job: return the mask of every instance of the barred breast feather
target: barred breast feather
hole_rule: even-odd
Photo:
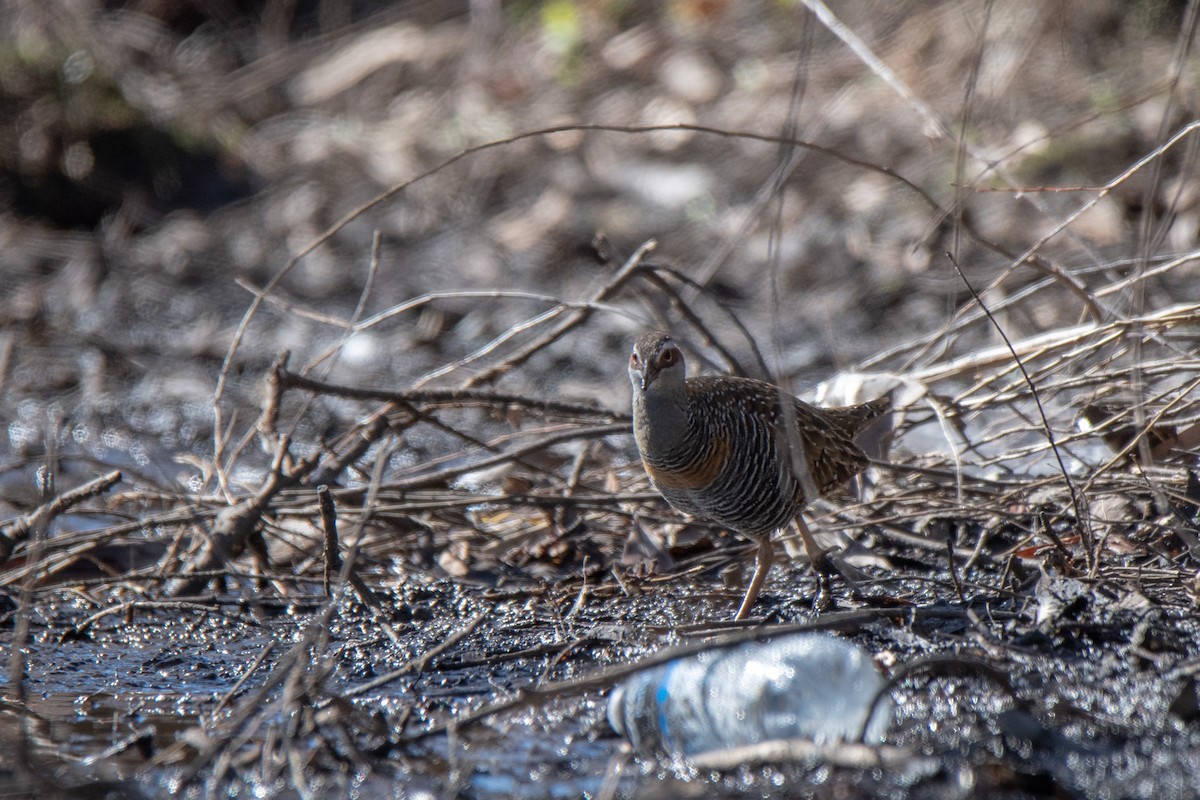
[[[866,467],[867,460],[852,438],[888,409],[887,397],[861,406],[838,409],[818,409],[801,402],[766,382],[725,376],[690,378],[686,381],[687,431],[672,448],[663,452],[642,452],[647,473],[671,506],[745,534],[767,534],[787,524],[806,502],[801,480],[796,476],[792,452],[797,442],[803,442],[803,456],[817,490],[824,494],[840,485]],[[782,401],[788,403],[795,416],[784,414]]]

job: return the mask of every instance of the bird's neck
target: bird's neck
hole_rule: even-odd
[[[654,457],[676,452],[687,446],[690,440],[690,420],[687,410],[687,399],[684,392],[649,392],[634,394],[634,418],[635,436],[639,449],[644,456]]]

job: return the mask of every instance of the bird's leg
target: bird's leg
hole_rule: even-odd
[[[828,610],[832,605],[833,598],[830,582],[830,576],[833,568],[826,551],[819,546],[801,514],[796,514],[795,519],[806,552],[814,569],[817,580],[817,591],[813,599],[813,607],[820,611]]]
[[[774,560],[774,547],[769,534],[762,537],[753,537],[758,544],[756,555],[755,569],[744,598],[734,619],[743,621],[749,614],[750,610],[756,601]]]

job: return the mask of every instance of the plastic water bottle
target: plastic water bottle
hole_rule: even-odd
[[[806,633],[782,636],[765,643],[756,642],[708,651],[636,674],[611,692],[607,712],[610,725],[640,752],[687,756],[778,739],[807,738],[823,744],[835,740],[856,741],[864,729],[864,721],[884,680],[868,653],[853,644],[831,635]],[[877,703],[863,742],[881,743],[891,714],[891,702],[884,697]]]

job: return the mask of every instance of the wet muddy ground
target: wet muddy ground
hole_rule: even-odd
[[[0,193],[0,795],[7,797],[1110,797],[1187,798],[1199,787],[1200,553],[1200,242],[1193,3],[876,3],[838,3],[839,25],[809,3],[264,4],[253,14],[146,6],[11,4],[0,10]],[[743,539],[670,511],[646,482],[629,431],[626,356],[639,330],[672,329],[699,370],[768,376],[825,405],[891,394],[898,410],[866,480],[808,514],[847,574],[833,581],[833,608],[814,610],[815,577],[803,557],[779,559],[750,621],[731,623],[753,555]],[[604,719],[608,692],[639,666],[721,643],[815,629],[858,642],[895,681],[885,747],[695,763],[630,751]]]
[[[273,795],[349,793],[383,796],[439,796],[452,787],[471,797],[622,796],[846,796],[1184,796],[1200,777],[1200,738],[1194,672],[1200,631],[1188,600],[1160,595],[1145,598],[1141,607],[1035,573],[1008,585],[995,569],[971,571],[967,602],[905,602],[946,581],[933,570],[895,575],[864,588],[856,601],[839,591],[839,609],[814,616],[802,601],[815,587],[806,569],[792,567],[773,577],[751,634],[764,637],[795,629],[828,630],[860,642],[895,671],[910,665],[913,671],[896,685],[887,746],[898,750],[885,769],[827,762],[753,764],[715,771],[628,753],[604,721],[605,691],[590,679],[663,650],[731,636],[726,620],[739,598],[712,577],[673,581],[628,598],[601,580],[587,597],[581,581],[490,590],[414,576],[389,580],[377,606],[343,598],[326,619],[321,595],[305,594],[288,603],[252,597],[143,608],[80,628],[96,610],[80,598],[41,605],[25,655],[25,721],[9,706],[6,739],[24,730],[30,764],[54,765],[52,785],[62,788],[111,780],[110,796],[156,795],[182,789]],[[536,688],[541,694],[447,732],[423,735],[449,719]],[[44,777],[15,774],[28,787]],[[901,558],[905,551],[884,546],[881,552]],[[298,758],[302,779],[289,771]]]

